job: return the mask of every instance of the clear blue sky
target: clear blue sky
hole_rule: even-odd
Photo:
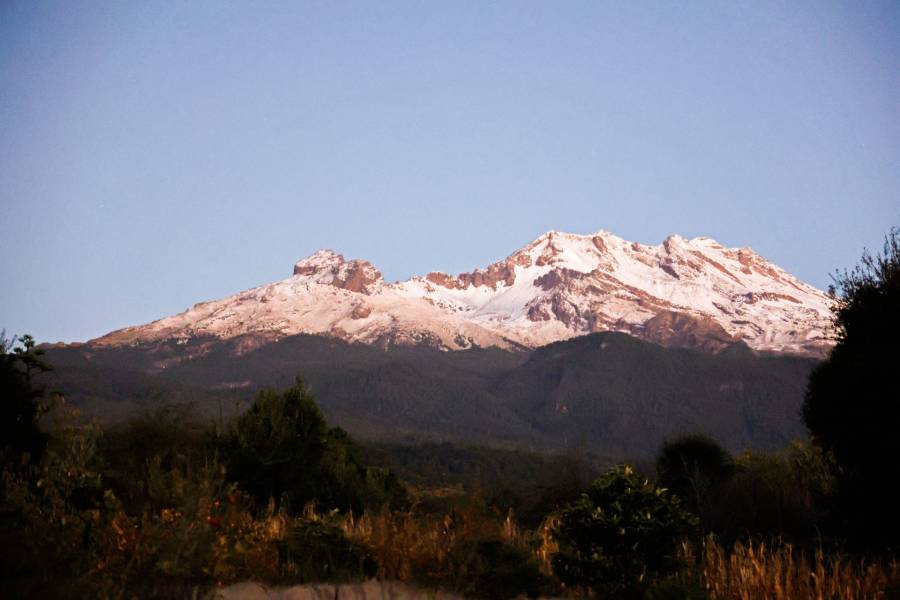
[[[748,246],[816,286],[825,287],[834,268],[854,265],[864,246],[878,247],[889,226],[900,223],[900,5],[896,2],[461,2],[98,2],[9,0],[0,3],[0,325],[9,333],[33,333],[40,341],[83,340],[290,275],[293,262],[322,247],[370,260],[392,281],[435,269],[457,272],[498,260],[548,229],[586,233],[602,228],[631,240],[656,244],[668,234],[709,235],[730,246]]]

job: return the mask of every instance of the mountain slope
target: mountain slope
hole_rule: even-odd
[[[383,347],[426,345],[451,350],[493,346],[506,349],[532,348],[594,332],[619,331],[664,345],[718,352],[738,342],[760,351],[821,355],[829,349],[829,298],[748,249],[729,249],[708,238],[685,239],[672,235],[656,247],[632,243],[603,231],[590,235],[548,232],[500,262],[457,276],[434,272],[389,285],[368,261],[347,259],[325,249],[295,264],[292,277],[215,301],[198,304],[185,312],[143,326],[120,329],[90,343],[97,346],[123,346],[171,339],[183,342],[196,338],[241,339],[240,353],[281,338],[303,333],[321,335]]]
[[[295,335],[239,353],[235,349],[247,345],[243,339],[195,339],[183,343],[172,340],[128,346],[91,346],[48,348],[47,358],[55,367],[50,385],[93,414],[120,418],[136,408],[151,408],[166,400],[195,401],[200,412],[211,419],[243,409],[261,386],[288,386],[298,374],[309,383],[328,418],[361,438],[395,441],[423,439],[554,450],[580,445],[608,455],[637,456],[653,454],[667,435],[703,429],[736,451],[744,447],[777,448],[803,432],[799,414],[805,383],[815,359],[792,356],[762,356],[738,345],[716,354],[693,350],[667,348],[618,333],[597,333],[522,352],[494,348],[447,352],[427,346],[398,347],[386,352],[376,347],[321,336]]]
[[[529,421],[542,436],[591,447],[600,444],[603,452],[619,456],[640,455],[650,451],[672,433],[703,431],[736,450],[748,447],[777,448],[804,434],[800,406],[813,359],[794,356],[760,356],[738,345],[718,354],[654,345],[620,333],[598,333],[548,345],[534,351],[526,362],[507,373],[491,391]]]

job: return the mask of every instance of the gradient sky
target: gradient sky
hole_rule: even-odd
[[[433,270],[460,272],[501,259],[548,229],[585,233],[601,229],[641,243],[659,243],[667,234],[708,235],[729,246],[748,246],[815,286],[826,287],[835,268],[855,265],[864,246],[878,247],[891,224],[900,224],[900,3],[890,2],[460,2],[52,2],[6,0],[0,4],[0,325],[10,334],[33,333],[40,341],[81,340],[185,310],[190,305],[289,276],[294,262],[322,247],[372,261],[390,281]]]

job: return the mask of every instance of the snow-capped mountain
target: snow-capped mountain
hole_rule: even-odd
[[[101,345],[125,345],[169,339],[185,340],[200,336],[227,338],[244,336],[252,346],[299,333],[318,334],[383,346],[427,344],[449,350],[494,346],[506,348],[535,347],[597,331],[621,331],[665,345],[693,347],[714,352],[741,340],[755,350],[820,355],[830,347],[830,301],[827,295],[763,259],[749,248],[729,249],[704,236],[688,240],[672,234],[657,246],[629,242],[604,231],[587,236],[550,231],[504,259],[485,268],[455,276],[436,272],[395,283],[386,283],[375,267],[365,260],[349,260],[327,249],[296,263],[291,277],[220,300],[198,304],[185,312],[142,326],[118,330],[92,342]]]

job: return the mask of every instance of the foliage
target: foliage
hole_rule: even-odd
[[[875,548],[895,545],[900,538],[900,518],[893,496],[883,493],[884,483],[900,480],[900,438],[896,431],[900,418],[900,397],[896,380],[900,334],[900,229],[894,227],[886,237],[882,252],[874,255],[865,251],[859,264],[852,270],[837,274],[831,291],[835,301],[834,311],[837,342],[829,357],[813,371],[810,377],[803,409],[804,419],[815,441],[834,457],[841,501],[841,514],[848,526],[846,530],[855,542]]]
[[[96,439],[99,431],[88,423],[72,422],[64,429],[58,431],[39,463],[22,466],[12,461],[4,462],[0,489],[0,597],[57,597],[60,592],[57,582],[64,581],[67,588],[79,589],[80,575],[92,572],[101,553],[96,549],[105,542],[117,504],[114,496],[104,493],[96,466]]]
[[[726,352],[715,354],[664,347],[615,332],[597,332],[529,352],[483,349],[449,352],[421,347],[383,349],[319,336],[290,336],[252,350],[238,346],[242,341],[197,337],[179,344],[174,341],[127,347],[72,347],[47,349],[54,366],[54,387],[66,389],[71,401],[93,406],[99,416],[122,415],[125,402],[149,406],[163,402],[193,400],[205,417],[216,419],[239,403],[244,409],[258,390],[252,386],[221,390],[221,383],[247,381],[281,390],[291,385],[299,366],[325,415],[343,420],[353,437],[409,443],[409,436],[427,435],[457,443],[513,446],[557,452],[582,445],[592,451],[621,458],[655,455],[664,437],[700,426],[733,451],[749,447],[774,450],[806,432],[799,411],[809,373],[817,360],[805,357]],[[556,402],[564,402],[568,413],[561,412]],[[725,388],[730,401],[723,402]]]
[[[44,423],[49,443],[39,461],[22,461],[8,453],[3,455],[0,488],[0,597],[176,598],[191,595],[211,585],[259,577],[272,582],[305,580],[312,572],[331,579],[347,572],[348,554],[367,552],[332,523],[290,518],[270,505],[266,511],[254,511],[248,497],[226,478],[226,468],[219,463],[212,431],[193,425],[183,409],[167,406],[106,432],[70,409],[61,398]],[[362,469],[355,460],[356,448],[344,432],[308,420],[326,445],[319,469],[338,483],[331,491],[350,479],[365,502],[384,503],[383,494],[399,485],[387,469]],[[22,352],[22,374],[40,364],[29,353],[34,347],[29,338]],[[297,572],[298,538],[305,547],[302,571]],[[370,574],[375,567],[369,558],[359,576]],[[305,416],[320,416],[314,406]],[[31,385],[30,378],[17,382]]]
[[[578,498],[592,480],[614,464],[612,460],[574,449],[558,454],[544,454],[526,450],[422,442],[413,444],[365,444],[367,462],[387,466],[408,484],[421,510],[437,512],[446,511],[461,498],[476,495],[502,511],[513,510],[519,521],[530,527],[537,527],[549,513]]]
[[[451,553],[452,560],[458,564],[460,570],[459,581],[455,588],[466,597],[490,600],[502,600],[519,596],[537,597],[548,584],[547,579],[539,570],[534,559],[527,551],[513,546],[497,538],[489,539],[463,540],[454,546]]]
[[[828,526],[827,517],[833,494],[834,482],[831,474],[829,457],[818,447],[808,442],[796,442],[785,450],[769,453],[746,451],[737,457],[733,476],[722,487],[709,509],[710,529],[728,543],[755,538],[765,539],[779,537],[809,546],[820,542]]]
[[[658,463],[660,480],[691,502],[720,537],[691,546],[696,521],[675,497],[623,466],[596,480],[581,498],[572,498],[599,459],[572,454],[545,458],[520,452],[446,446],[384,447],[379,467],[362,466],[370,459],[343,430],[329,427],[308,390],[300,383],[282,393],[262,392],[251,410],[225,434],[201,424],[183,407],[165,405],[106,431],[82,418],[62,400],[42,420],[44,451],[4,453],[0,485],[0,597],[176,598],[196,595],[213,586],[254,579],[273,584],[355,580],[372,576],[454,591],[469,597],[498,598],[584,592],[659,600],[721,598],[806,597],[878,597],[900,581],[897,563],[855,560],[821,551],[806,555],[787,544],[768,546],[757,541],[779,535],[806,543],[818,536],[834,489],[831,455],[817,446],[801,443],[776,453],[744,452],[734,460],[712,440],[695,436],[672,441],[663,448]],[[426,504],[421,498],[438,497],[448,489],[413,490],[417,504],[398,503],[405,495],[390,467],[396,463],[417,484],[452,483],[454,491]],[[17,377],[42,371],[40,355],[32,340],[25,339],[20,353],[3,353]],[[46,397],[29,377],[18,379],[35,412],[18,426],[37,426]],[[509,507],[527,511],[520,526]]]
[[[159,510],[169,507],[178,500],[186,480],[198,477],[213,463],[219,463],[208,429],[197,424],[189,407],[164,404],[156,409],[139,413],[126,423],[107,428],[98,441],[98,449],[102,456],[104,481],[132,511]]]
[[[522,533],[509,518],[501,522],[497,515],[475,501],[442,514],[422,513],[413,510],[367,513],[358,518],[348,515],[344,518],[343,527],[347,535],[370,548],[378,565],[377,578],[412,582],[432,588],[449,589],[474,598],[510,598],[553,591],[552,577],[540,568],[537,553],[539,538],[531,532]]]
[[[696,574],[694,569],[689,569],[682,573],[650,584],[643,594],[643,600],[710,600],[710,596],[706,589],[702,577]]]
[[[656,468],[659,485],[669,490],[681,499],[690,510],[699,516],[704,528],[708,527],[710,508],[722,486],[734,474],[734,459],[718,442],[703,434],[696,433],[682,436],[665,442],[657,458]]]
[[[284,571],[291,579],[298,582],[349,581],[371,578],[377,572],[377,564],[367,548],[358,542],[346,536],[339,523],[334,519],[334,514],[321,516],[309,511],[303,519],[299,519],[289,526],[283,539],[278,542],[279,560],[285,565]]]
[[[564,583],[622,595],[636,594],[652,580],[673,573],[681,564],[679,550],[683,541],[693,535],[696,519],[682,509],[678,500],[646,479],[639,477],[629,466],[623,466],[609,472],[594,482],[587,493],[580,500],[565,507],[560,513],[555,533],[560,549],[553,559],[554,571]]]
[[[38,428],[38,420],[46,408],[42,401],[45,396],[45,390],[35,384],[33,380],[35,375],[50,369],[49,365],[43,359],[44,350],[36,347],[34,339],[27,334],[21,338],[6,339],[5,332],[0,335],[0,453],[8,453],[10,461],[19,462],[23,459],[38,462],[46,446],[46,437]]]
[[[274,499],[290,511],[297,512],[309,502],[316,501],[325,506],[360,511],[367,505],[377,505],[391,500],[400,501],[403,492],[395,478],[385,471],[369,471],[362,465],[359,449],[341,428],[329,428],[311,393],[299,378],[293,386],[281,393],[270,390],[261,391],[248,411],[237,419],[230,435],[225,438],[223,445],[227,458],[229,477],[255,498],[258,506],[265,506],[269,499]]]

